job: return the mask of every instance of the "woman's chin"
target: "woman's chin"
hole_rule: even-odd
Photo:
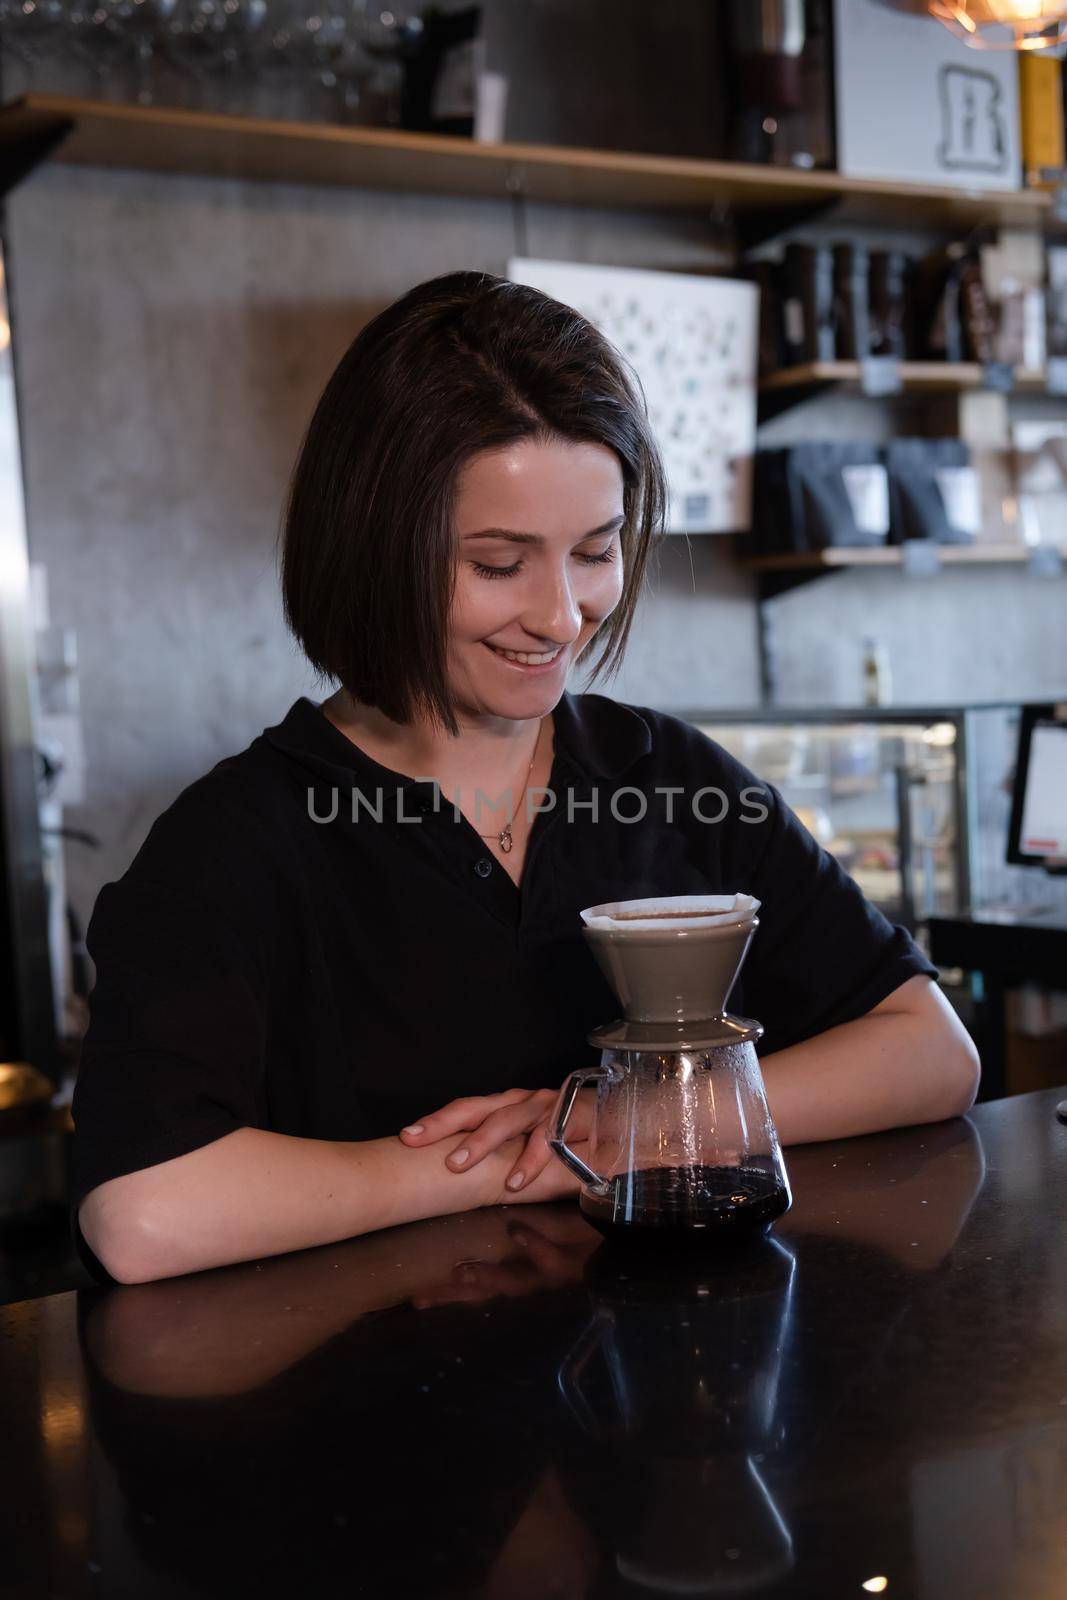
[[[565,685],[571,651],[561,651],[555,661],[530,665],[510,661],[484,643],[477,647],[481,660],[470,663],[466,677],[473,699],[489,714],[516,717],[543,715],[556,704]]]

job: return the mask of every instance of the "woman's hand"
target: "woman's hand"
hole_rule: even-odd
[[[456,1099],[410,1127],[402,1129],[399,1136],[408,1147],[417,1148],[468,1130],[471,1138],[462,1140],[446,1159],[446,1167],[456,1172],[466,1172],[496,1148],[515,1138],[525,1136],[525,1142],[506,1179],[505,1187],[509,1194],[524,1192],[551,1164],[566,1172],[551,1150],[546,1139],[560,1091],[512,1089],[499,1094]],[[580,1090],[567,1124],[567,1141],[571,1145],[588,1137],[595,1100],[594,1089]],[[579,1184],[573,1177],[569,1190],[577,1191]]]

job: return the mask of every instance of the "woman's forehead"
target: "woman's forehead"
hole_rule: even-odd
[[[504,449],[480,452],[465,465],[457,486],[457,514],[464,534],[490,527],[537,534],[564,531],[580,537],[618,515],[622,511],[623,479],[620,463],[612,450],[595,443],[554,442],[548,445],[524,439]]]

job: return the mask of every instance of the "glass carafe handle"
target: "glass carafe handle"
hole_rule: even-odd
[[[607,1064],[573,1071],[562,1086],[557,1104],[553,1128],[547,1140],[549,1146],[566,1166],[599,1195],[610,1193],[610,1182],[599,1175],[569,1148],[565,1141],[565,1129],[580,1089],[590,1081],[616,1077],[617,1073]]]

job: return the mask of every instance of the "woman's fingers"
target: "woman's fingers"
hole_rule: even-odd
[[[491,1112],[500,1107],[520,1102],[536,1092],[524,1089],[512,1089],[495,1095],[457,1098],[438,1110],[422,1118],[418,1122],[400,1130],[400,1136],[409,1145],[418,1147],[435,1142],[453,1133],[478,1127]]]
[[[505,1181],[507,1189],[516,1191],[535,1179],[555,1157],[547,1141],[551,1124],[546,1120],[530,1132],[522,1151]],[[569,1123],[568,1133],[572,1130]]]
[[[460,1146],[453,1150],[445,1159],[451,1170],[467,1171],[495,1149],[538,1125],[545,1116],[546,1104],[554,1099],[553,1091],[532,1091],[523,1101],[503,1106],[491,1112]]]
[[[516,1194],[538,1179],[555,1159],[546,1139],[560,1091],[552,1089],[513,1089],[496,1095],[458,1098],[399,1133],[404,1142],[416,1148],[458,1133],[470,1133],[445,1158],[447,1167],[454,1172],[466,1172],[500,1146],[522,1135],[528,1136],[505,1181],[508,1194]],[[567,1137],[571,1144],[588,1138],[596,1096],[594,1088],[580,1089],[568,1120]]]
[[[504,1183],[509,1191],[516,1192],[535,1180],[550,1163],[558,1161],[547,1140],[552,1127],[551,1111],[530,1133],[525,1146]],[[592,1116],[595,1105],[595,1089],[582,1089],[579,1093],[567,1123],[566,1136],[568,1144],[587,1139],[591,1128]]]
[[[552,1159],[537,1176],[516,1190],[510,1190],[502,1185],[496,1204],[526,1204],[564,1199],[578,1196],[582,1187],[579,1178],[558,1159]],[[580,1142],[570,1146],[582,1160],[590,1160],[588,1143]]]

